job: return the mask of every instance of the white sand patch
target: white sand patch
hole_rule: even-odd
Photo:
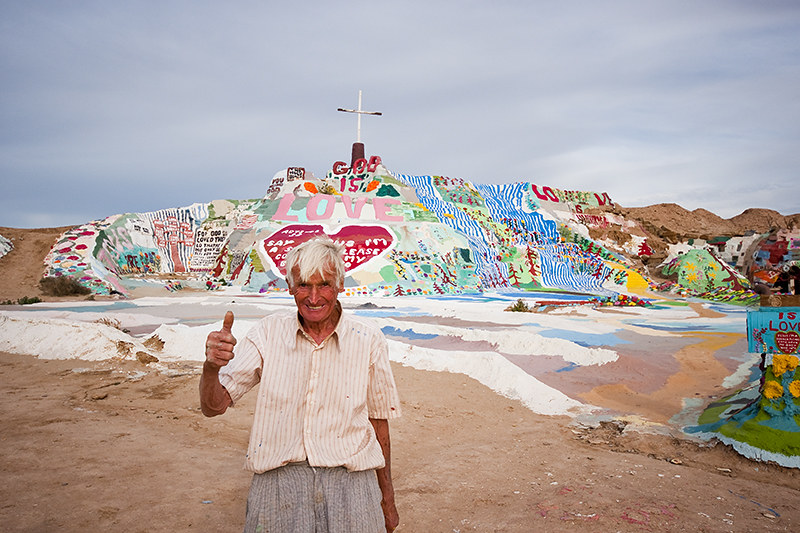
[[[540,329],[568,329],[579,333],[598,334],[610,333],[620,328],[595,319],[582,316],[556,316],[550,313],[509,312],[504,310],[517,300],[510,298],[506,301],[485,301],[478,297],[474,301],[467,298],[460,300],[413,297],[393,298],[355,297],[342,298],[344,304],[355,307],[369,302],[380,307],[391,307],[397,310],[415,311],[427,315],[461,320],[469,322],[483,322],[488,327],[494,324],[502,326],[525,326]],[[582,307],[566,306],[563,315]],[[522,298],[530,307],[538,298]]]
[[[583,306],[566,308],[563,313],[512,313],[503,311],[509,302],[481,299],[445,300],[418,298],[349,298],[343,298],[343,304],[355,314],[362,303],[372,303],[394,314],[397,318],[366,317],[381,325],[417,333],[457,337],[469,341],[485,341],[498,349],[473,352],[424,348],[391,339],[389,343],[391,360],[420,369],[461,373],[468,375],[506,397],[520,400],[527,408],[541,414],[566,414],[593,409],[544,384],[505,358],[501,353],[556,356],[577,365],[597,365],[618,359],[615,351],[601,348],[589,348],[565,339],[544,337],[538,333],[543,329],[572,331],[576,333],[604,334],[622,330],[634,331],[650,337],[675,336],[674,332],[645,327],[650,323],[662,327],[710,324],[726,323],[743,330],[744,316],[736,313],[724,318],[701,319],[694,310],[684,307],[655,310],[640,308],[620,308],[606,313]],[[204,341],[209,332],[219,329],[225,312],[232,304],[250,306],[241,308],[248,318],[235,318],[233,334],[241,340],[260,315],[295,307],[292,298],[286,295],[251,296],[215,293],[192,296],[143,298],[130,301],[138,308],[98,313],[106,303],[86,302],[30,306],[0,313],[0,351],[33,355],[44,358],[99,360],[114,358],[134,358],[139,350],[155,356],[161,361],[203,361]],[[163,349],[145,348],[143,337],[134,337],[109,325],[93,322],[100,318],[117,318],[127,327],[158,325],[154,333],[164,342]],[[475,328],[436,324],[436,316],[475,323]],[[726,383],[746,378],[748,363],[744,363]],[[435,317],[428,321],[403,320],[404,315]],[[75,311],[76,307],[87,308],[86,314]]]
[[[72,322],[91,323],[105,321],[109,322],[118,321],[121,326],[129,329],[134,327],[151,326],[167,323],[175,323],[180,320],[175,317],[166,317],[147,314],[137,314],[125,312],[106,311],[100,312],[82,312],[52,309],[34,310],[27,309],[18,311],[5,311],[4,315],[12,318],[45,320],[56,319]]]
[[[724,379],[722,383],[723,387],[730,389],[738,386],[741,384],[746,383],[751,373],[754,366],[758,365],[761,359],[761,355],[756,353],[749,353],[744,355],[748,358],[740,364],[735,372]]]
[[[594,408],[579,402],[544,384],[528,374],[499,354],[490,352],[464,352],[437,350],[408,345],[389,339],[390,360],[422,370],[461,373],[471,377],[498,393],[508,398],[521,401],[527,408],[537,413],[548,415],[574,415],[591,412]]]
[[[156,357],[161,361],[203,361],[205,340],[209,332],[221,329],[222,321],[206,325],[192,327],[181,324],[163,324],[149,337],[157,336],[165,343],[161,351],[145,347],[146,339],[134,337],[114,327],[100,323],[44,317],[37,313],[35,318],[28,316],[15,316],[11,313],[1,313],[0,318],[0,350],[12,353],[33,355],[45,359],[78,359],[95,361],[115,358],[134,359],[136,352],[145,352]],[[233,333],[240,340],[256,321],[239,320],[234,322]],[[87,313],[74,313],[79,316]]]
[[[403,330],[411,330],[416,333],[453,336],[468,341],[485,341],[496,346],[499,352],[518,355],[545,355],[562,357],[565,361],[584,366],[589,365],[600,365],[617,360],[618,354],[614,351],[602,348],[586,348],[566,339],[548,338],[521,328],[502,330],[494,330],[474,328],[460,328],[431,324],[406,322],[385,318],[374,318],[375,322],[382,326],[388,326]],[[568,328],[568,324],[564,324],[564,328]]]
[[[137,351],[148,351],[140,341],[113,327],[98,323],[80,323],[58,319],[17,318],[0,313],[0,350],[12,353],[33,355],[45,359],[79,359],[97,361],[116,357],[123,358],[134,358]]]

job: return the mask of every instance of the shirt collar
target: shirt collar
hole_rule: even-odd
[[[313,339],[303,330],[299,312],[295,312],[296,335],[289,340],[292,349],[296,348],[298,336],[301,336],[314,343]],[[337,299],[336,304],[336,309],[338,310],[339,314],[338,320],[333,332],[321,343],[324,344],[332,339],[336,341],[337,349],[339,346],[339,330],[342,324],[343,309],[340,302]]]

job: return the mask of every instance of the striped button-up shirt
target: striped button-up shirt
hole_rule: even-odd
[[[400,416],[399,398],[389,362],[387,343],[381,331],[374,325],[342,313],[334,333],[318,345],[303,331],[296,313],[268,315],[258,322],[236,346],[234,358],[219,373],[220,381],[235,402],[254,386],[259,384],[256,408],[245,466],[248,471],[261,473],[289,463],[307,460],[311,466],[331,467],[342,466],[353,472],[384,467],[384,458],[369,418],[390,419]]]

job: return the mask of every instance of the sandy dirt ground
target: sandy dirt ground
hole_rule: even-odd
[[[747,460],[723,445],[702,445],[676,437],[627,431],[623,422],[608,422],[592,428],[575,425],[571,418],[537,415],[464,375],[421,371],[393,364],[402,399],[403,417],[392,423],[393,470],[402,532],[661,531],[800,531],[800,471]],[[221,417],[207,419],[198,411],[198,364],[174,364],[168,374],[135,362],[48,361],[25,355],[0,353],[0,395],[4,415],[0,424],[0,523],[3,531],[47,532],[54,531],[241,531],[250,475],[242,469],[255,394]],[[21,251],[21,247],[0,260],[0,300],[33,295],[47,245]],[[651,410],[665,399],[655,397],[641,408]],[[687,365],[691,354],[677,354],[677,365]],[[626,395],[618,391],[612,397],[623,402]]]

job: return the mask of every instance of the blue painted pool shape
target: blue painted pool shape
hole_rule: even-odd
[[[413,330],[407,329],[400,329],[390,326],[385,326],[380,329],[386,336],[406,338],[412,340],[427,340],[436,338],[440,335],[432,334],[426,334],[414,332]]]
[[[643,328],[661,331],[672,331],[676,332],[687,331],[709,331],[707,330],[719,331],[719,328],[715,328],[705,325],[700,325],[691,323],[686,325],[676,325],[656,324],[637,322],[626,322],[627,324]]]
[[[566,366],[559,369],[555,370],[556,373],[559,373],[574,370],[574,369],[580,367],[576,363],[572,362]]]
[[[123,301],[117,301],[115,302],[95,304],[96,303],[71,306],[50,306],[44,307],[38,306],[23,306],[22,311],[28,310],[31,311],[41,311],[45,309],[80,313],[85,312],[95,313],[113,311],[119,311],[129,309],[138,308],[137,304]]]
[[[622,344],[628,344],[631,342],[619,338],[613,333],[605,333],[601,334],[591,333],[577,332],[569,330],[557,329],[542,330],[538,334],[547,338],[552,338],[565,339],[584,347],[611,346]]]
[[[430,316],[430,313],[422,311],[418,309],[406,308],[408,309],[399,309],[393,308],[391,309],[352,309],[347,311],[360,316],[381,318],[386,317],[397,317],[401,316],[405,317],[422,316]]]

